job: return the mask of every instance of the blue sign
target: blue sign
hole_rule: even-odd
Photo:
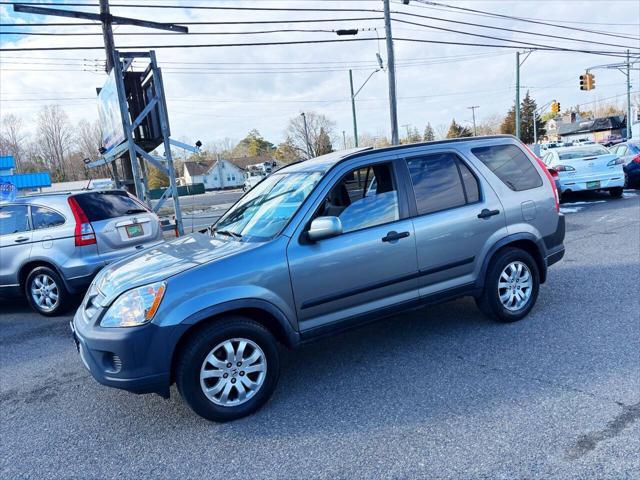
[[[2,181],[0,181],[0,202],[4,202],[11,201],[15,200],[17,193],[17,189],[13,183]]]

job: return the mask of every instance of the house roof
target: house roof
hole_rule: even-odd
[[[558,133],[561,135],[567,135],[577,133],[585,133],[625,128],[626,124],[626,120],[624,116],[608,116],[587,121],[570,123],[564,123],[558,124]]]
[[[15,164],[13,156],[9,155],[4,155],[6,156],[0,156],[0,169],[10,169],[15,167]]]
[[[189,162],[185,162],[184,165],[185,172],[188,172],[189,176],[204,175],[207,173],[212,166],[214,162],[202,161],[191,161]]]

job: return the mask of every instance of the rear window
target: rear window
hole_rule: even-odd
[[[542,186],[542,179],[530,160],[521,149],[514,145],[495,145],[497,146],[481,147],[475,148],[470,151],[483,163],[504,183],[512,190],[517,191],[522,191]]]
[[[24,205],[8,205],[6,206],[0,206],[0,235],[5,235],[29,231],[28,216],[28,208]]]
[[[563,152],[559,152],[559,160],[565,160],[580,159],[580,158],[596,156],[609,154],[610,153],[606,148],[601,146],[595,145],[596,146],[583,147],[569,150]]]
[[[105,192],[86,193],[73,196],[84,212],[90,222],[98,221],[130,215],[137,213],[146,213],[148,210],[129,196],[126,192],[119,191]]]

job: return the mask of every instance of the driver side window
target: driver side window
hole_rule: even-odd
[[[399,210],[397,190],[392,172],[391,165],[387,163],[361,167],[350,172],[338,182],[324,200],[316,216],[337,216],[341,221],[344,233],[350,232],[399,220]]]

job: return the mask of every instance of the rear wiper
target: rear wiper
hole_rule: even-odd
[[[138,213],[145,213],[148,211],[144,209],[129,209],[124,213],[128,215]]]
[[[214,234],[215,233],[223,235],[231,236],[232,238],[239,239],[243,236],[242,235],[228,230],[214,230]]]

